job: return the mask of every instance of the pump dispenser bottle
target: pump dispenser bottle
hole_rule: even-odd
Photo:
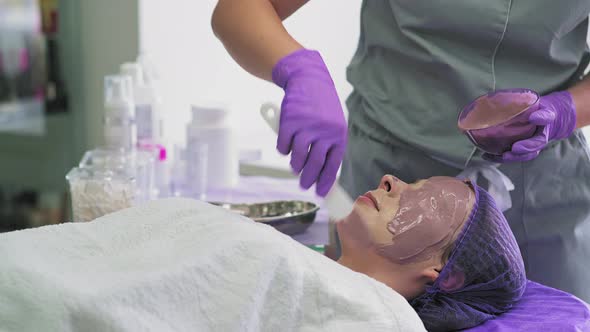
[[[136,145],[136,129],[134,117],[135,111],[133,100],[132,82],[130,77],[125,75],[111,75],[105,77],[104,84],[105,93],[104,106],[105,111],[104,124],[104,132],[105,146],[110,149],[116,149],[133,150]]]

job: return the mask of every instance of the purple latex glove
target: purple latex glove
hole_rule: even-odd
[[[529,116],[529,122],[538,126],[539,128],[534,136],[529,139],[518,141],[513,144],[511,150],[500,156],[485,154],[483,155],[484,159],[495,162],[502,162],[528,161],[537,157],[541,151],[550,141],[557,140],[569,137],[575,129],[576,123],[576,115],[575,106],[571,94],[567,91],[560,91],[541,97],[540,102],[540,107]]]
[[[332,79],[319,53],[311,50],[301,49],[290,54],[281,59],[273,68],[272,80],[286,92],[282,103],[277,145],[278,151],[285,155],[291,153],[291,167],[296,174],[300,174],[300,186],[308,190],[315,182],[317,195],[325,196],[333,185],[345,151],[347,142],[347,126],[339,99]]]

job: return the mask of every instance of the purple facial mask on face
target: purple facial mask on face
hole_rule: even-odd
[[[449,245],[455,235],[460,230],[472,207],[474,194],[468,184],[457,179],[442,177],[435,177],[428,179],[419,189],[409,189],[403,192],[400,197],[399,209],[392,221],[388,223],[388,231],[393,235],[391,244],[381,245],[377,248],[378,253],[392,261],[401,264],[424,261],[429,259]]]

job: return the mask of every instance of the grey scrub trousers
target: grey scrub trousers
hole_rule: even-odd
[[[581,79],[589,57],[586,41],[590,0],[502,0],[455,0],[440,2],[425,0],[364,0],[361,11],[361,33],[357,50],[348,69],[347,76],[354,89],[347,101],[349,113],[349,143],[340,181],[344,188],[354,197],[376,187],[382,175],[390,173],[407,182],[438,175],[455,176],[460,173],[473,148],[469,141],[457,130],[456,120],[462,106],[478,96],[495,89],[523,87],[533,89],[543,94],[567,88]],[[512,180],[516,188],[511,194],[512,208],[505,213],[518,242],[526,265],[528,278],[569,292],[590,303],[590,159],[586,141],[579,131],[567,139],[550,143],[536,160],[528,162],[505,164],[499,168]],[[485,163],[477,153],[469,165],[481,165]]]

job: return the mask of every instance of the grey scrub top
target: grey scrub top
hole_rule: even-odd
[[[350,123],[374,139],[384,142],[417,149],[455,165],[463,165],[474,147],[458,130],[456,125],[457,117],[462,107],[478,96],[495,89],[523,87],[535,90],[542,94],[565,88],[580,79],[587,64],[588,50],[586,41],[590,0],[452,0],[444,1],[422,0],[364,0],[361,11],[361,30],[358,48],[347,71],[347,78],[355,89],[347,101]]]

